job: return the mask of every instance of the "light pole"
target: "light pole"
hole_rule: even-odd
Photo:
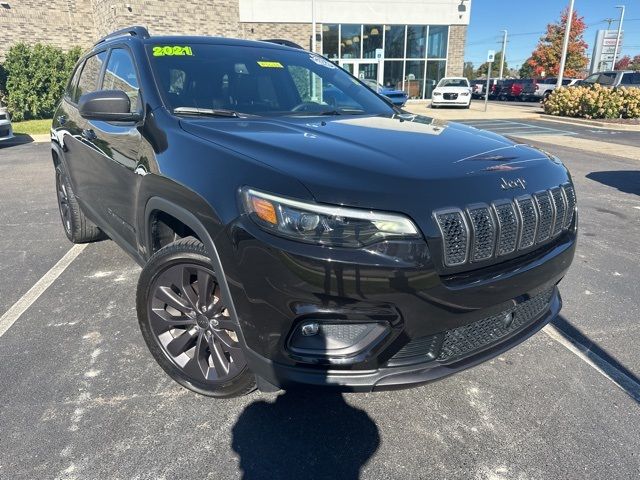
[[[625,5],[620,5],[615,8],[621,9],[621,13],[619,23],[614,54],[612,65],[612,70],[616,70],[615,69],[616,60],[618,55],[621,37],[622,31],[623,22],[625,13]]]
[[[312,30],[312,52],[316,53],[316,26],[315,5],[315,0],[311,0],[311,8]]]
[[[504,32],[502,49],[501,58],[501,62],[499,78],[502,79],[503,77],[504,66],[505,62],[506,48],[508,31],[506,29],[502,31]]]
[[[556,88],[560,88],[562,84],[568,49],[570,37],[571,27],[573,17],[574,1],[575,0],[571,0],[568,13],[566,24],[564,40],[562,53]]]

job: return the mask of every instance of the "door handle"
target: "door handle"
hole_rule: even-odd
[[[65,124],[67,120],[66,116],[62,115],[61,115],[57,117],[58,122],[60,125],[64,125]]]
[[[84,138],[91,141],[96,139],[97,137],[95,133],[92,129],[83,129],[81,134],[83,138]]]

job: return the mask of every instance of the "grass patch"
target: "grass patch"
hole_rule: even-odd
[[[33,135],[45,134],[49,134],[52,123],[52,119],[43,119],[41,120],[30,120],[19,122],[14,122],[12,123],[14,134]]]

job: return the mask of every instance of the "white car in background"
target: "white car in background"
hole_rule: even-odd
[[[13,131],[9,114],[5,107],[0,104],[0,141],[7,140],[13,138]]]
[[[446,77],[441,79],[432,93],[431,108],[436,108],[440,106],[457,106],[469,108],[471,100],[472,92],[468,79],[463,77]]]

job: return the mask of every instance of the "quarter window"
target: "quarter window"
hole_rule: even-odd
[[[98,81],[102,67],[106,57],[106,50],[95,55],[88,57],[85,62],[72,98],[73,103],[77,103],[80,97],[83,95],[97,90]]]
[[[109,58],[103,81],[102,90],[120,90],[126,93],[130,100],[131,104],[130,111],[135,112],[139,110],[139,84],[135,68],[130,54],[125,49],[119,49],[113,49]]]

